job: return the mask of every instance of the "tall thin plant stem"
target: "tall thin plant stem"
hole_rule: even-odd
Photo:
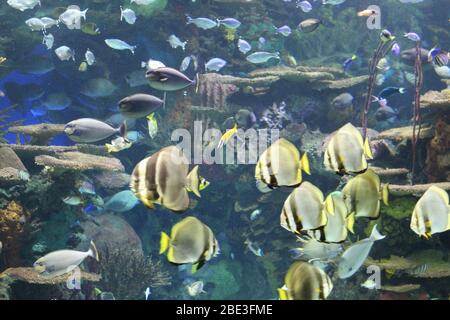
[[[416,163],[417,153],[417,143],[419,139],[420,135],[421,127],[420,104],[420,93],[423,83],[423,75],[421,55],[421,50],[420,41],[416,41],[416,46],[415,69],[415,97],[413,107],[413,128],[412,151],[412,159],[411,180],[411,184],[414,184],[414,179]]]

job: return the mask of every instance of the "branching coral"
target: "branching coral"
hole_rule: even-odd
[[[143,295],[143,293],[147,287],[154,288],[171,285],[171,278],[168,272],[162,270],[161,262],[156,260],[151,257],[146,257],[140,252],[123,246],[116,248],[109,248],[103,251],[100,258],[99,269],[102,278],[99,287],[104,291],[112,292],[117,299],[140,299]]]
[[[20,204],[12,200],[5,209],[0,209],[0,240],[3,244],[3,253],[4,261],[6,266],[16,266],[20,265],[21,259],[21,250],[26,234],[25,224],[30,217],[30,213],[23,208]]]
[[[200,96],[200,100],[201,106],[209,107],[224,110],[227,105],[227,98],[234,93],[239,89],[233,84],[229,84],[222,81],[222,76],[215,73],[200,75],[198,87],[198,92]]]

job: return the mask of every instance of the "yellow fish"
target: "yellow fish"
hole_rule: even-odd
[[[237,124],[235,124],[235,126],[227,131],[223,134],[218,145],[218,148],[220,148],[226,144],[237,132],[238,131]]]

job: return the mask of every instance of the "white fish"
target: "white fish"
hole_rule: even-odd
[[[248,249],[254,254],[257,256],[261,257],[264,256],[263,250],[261,248],[251,241],[247,239],[248,240],[245,240],[244,244],[246,244]]]
[[[54,36],[51,34],[47,34],[49,35],[45,35],[44,34],[42,43],[45,45],[46,45],[47,49],[51,49],[53,47],[54,43]]]
[[[45,30],[45,24],[38,18],[33,17],[25,21],[25,24],[33,31],[41,31]]]
[[[172,34],[173,35],[169,36],[168,41],[172,48],[177,49],[175,48],[181,47],[184,52],[185,50],[185,48],[188,42],[189,41],[182,42],[176,35]]]
[[[95,60],[95,56],[93,52],[88,48],[86,52],[85,53],[85,59],[88,65],[90,66],[94,64]]]
[[[129,24],[133,24],[135,23],[137,18],[135,13],[132,9],[126,8],[128,9],[123,9],[121,5],[120,7],[121,13],[120,17],[120,21],[124,20],[123,19]]]
[[[250,62],[256,64],[260,64],[264,63],[273,58],[278,59],[280,59],[279,52],[272,53],[268,52],[256,52],[251,54],[245,59]]]
[[[448,66],[444,66],[438,67],[440,66],[433,65],[434,70],[437,75],[442,78],[450,78],[450,68]]]
[[[91,240],[90,246],[88,251],[84,252],[72,250],[60,250],[52,252],[37,260],[33,265],[35,271],[43,275],[44,276],[52,278],[68,273],[72,271],[79,265],[88,257],[91,257],[98,261],[99,259],[98,253],[94,243]]]
[[[158,131],[158,124],[156,118],[154,117],[154,113],[153,113],[148,116],[147,115],[148,129],[149,135],[153,140],[156,136]]]
[[[366,289],[372,290],[377,288],[376,282],[371,278],[368,278],[365,282],[361,284],[361,287],[368,288]]]
[[[137,46],[133,46],[119,39],[105,39],[105,43],[111,48],[118,50],[130,50],[133,55]]]
[[[376,241],[384,239],[386,237],[379,233],[375,225],[372,230],[370,237],[359,241],[355,243],[345,250],[345,251],[340,258],[337,272],[340,279],[346,279],[350,277],[359,270],[368,256],[373,245]]]
[[[70,48],[66,46],[62,46],[55,49],[55,53],[61,61],[66,61],[72,59],[74,62],[75,60],[75,51]]]
[[[338,5],[343,3],[347,0],[323,0],[322,3],[325,4]]]
[[[154,0],[131,0],[130,3],[136,3],[138,5],[148,5],[156,1]]]
[[[257,219],[257,217],[263,212],[259,209],[257,209],[253,211],[250,216],[250,220],[253,221]]]
[[[301,248],[295,248],[288,251],[293,255],[294,259],[304,258],[306,260],[310,260],[314,259],[321,260],[326,260],[334,258],[338,256],[342,252],[342,248],[341,244],[320,242],[314,238],[305,239],[298,237],[298,241],[300,241],[304,243]]]
[[[227,62],[224,60],[220,58],[212,58],[212,59],[208,61],[205,65],[205,70],[206,72],[210,71],[214,71],[219,72],[222,68],[226,66]]]
[[[159,68],[165,67],[165,64],[160,61],[152,59],[150,59],[146,62],[141,62],[141,66],[142,68],[146,68],[148,71],[155,70]]]
[[[186,24],[193,24],[200,28],[205,30],[213,28],[218,26],[218,25],[217,21],[214,21],[208,18],[202,18],[204,17],[196,18],[191,18],[188,14],[187,16],[186,15],[187,19],[188,20]]]
[[[65,198],[64,197],[63,202],[66,204],[72,206],[77,206],[81,204],[81,198],[77,196],[69,196]]]
[[[250,51],[251,51],[252,47],[246,40],[240,39],[238,41],[238,48],[241,53],[246,54]]]
[[[204,288],[204,284],[203,281],[196,281],[186,286],[187,291],[190,296],[193,297],[194,297],[202,293],[207,293],[202,289]]]
[[[150,296],[151,292],[149,287],[147,287],[144,293],[145,295],[145,300],[148,300],[149,296]]]
[[[182,62],[180,66],[180,71],[184,72],[185,71],[189,68],[190,64],[192,59],[191,56],[186,56],[182,61]]]
[[[66,11],[62,13],[59,17],[59,21],[66,25],[68,29],[81,29],[81,19],[82,17],[85,21],[86,19],[86,14],[88,10],[88,8],[81,12],[80,7],[79,7],[75,5],[72,5],[68,7]]]
[[[12,7],[21,11],[24,11],[28,9],[32,9],[37,5],[39,4],[41,6],[40,0],[8,0],[7,3]]]
[[[108,153],[115,152],[119,152],[123,150],[129,149],[132,145],[132,143],[133,142],[129,141],[123,137],[117,137],[111,141],[111,144],[105,144],[105,146],[107,150]]]
[[[41,21],[44,25],[44,29],[46,30],[54,26],[59,26],[59,21],[48,17],[44,17],[40,18]]]

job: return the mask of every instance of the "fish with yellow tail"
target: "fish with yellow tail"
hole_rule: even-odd
[[[277,289],[280,300],[326,300],[333,288],[333,284],[330,278],[323,270],[306,262],[300,261],[292,264],[285,276],[284,285],[282,288]]]
[[[327,169],[335,172],[340,175],[351,173],[361,173],[367,170],[368,166],[367,160],[373,159],[373,155],[369,144],[368,137],[364,140],[359,130],[354,127],[351,123],[348,123],[332,134],[326,148],[324,156],[324,164]]]
[[[450,210],[448,193],[443,189],[433,185],[421,197],[416,204],[411,219],[410,228],[418,235],[428,240],[434,234],[444,232],[450,229]]]
[[[173,226],[171,232],[170,236],[163,232],[161,233],[160,246],[160,254],[167,252],[167,258],[169,262],[180,265],[183,264],[192,264],[192,273],[194,273],[204,265],[208,261],[219,254],[220,250],[218,242],[212,230],[205,224],[195,217],[190,216],[185,218]]]
[[[319,241],[329,243],[341,243],[346,240],[349,232],[354,233],[355,214],[354,212],[349,214],[342,192],[336,191],[327,196],[325,203],[325,211],[327,218],[327,224],[322,228],[308,232],[309,235]]]
[[[108,153],[117,152],[127,149],[131,147],[133,143],[125,138],[123,137],[119,137],[113,140],[112,140],[110,144],[105,144],[105,146],[107,150]]]
[[[155,138],[158,131],[158,124],[154,113],[152,113],[146,117],[147,119],[149,136],[153,139]]]
[[[177,212],[185,212],[189,207],[190,201],[188,192],[192,192],[200,197],[200,191],[204,190],[210,183],[199,175],[199,170],[198,166],[194,167],[189,174],[189,162],[182,150],[175,146],[170,146],[162,149],[151,156],[140,161],[133,170],[130,188],[137,198],[148,208],[152,209],[155,203],[159,204],[172,211]]]
[[[389,185],[387,184],[382,185],[379,177],[372,169],[368,169],[365,173],[360,174],[352,178],[347,182],[342,191],[344,199],[348,212],[355,213],[355,217],[358,218],[363,217],[371,219],[378,219],[380,212],[381,201],[386,205],[388,205],[389,197]]]
[[[235,124],[234,127],[226,131],[222,136],[217,147],[218,150],[228,143],[229,140],[237,133],[238,129],[237,124]]]
[[[300,185],[302,181],[302,171],[303,171],[310,175],[310,167],[308,158],[306,152],[301,157],[299,150],[290,142],[284,138],[280,138],[275,142],[261,154],[256,165],[255,171],[256,187],[262,192],[268,192],[276,188],[285,186],[288,187],[296,187]]]
[[[327,223],[327,216],[325,212],[325,203],[323,194],[320,189],[309,182],[305,181],[299,187],[295,188],[285,201],[280,217],[280,225],[288,231],[298,234],[302,231],[315,230],[325,226]]]

